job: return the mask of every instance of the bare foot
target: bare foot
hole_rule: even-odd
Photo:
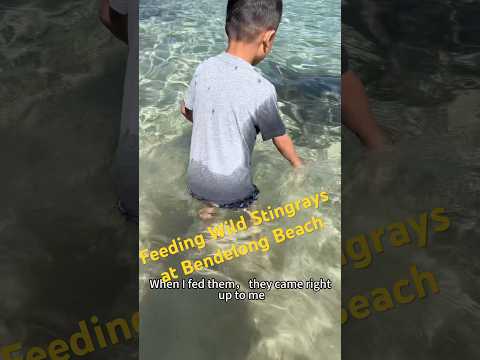
[[[207,206],[201,209],[200,209],[198,213],[201,220],[205,221],[212,220],[215,216],[217,213],[216,208],[208,204]]]

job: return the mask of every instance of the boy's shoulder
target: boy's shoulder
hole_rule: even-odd
[[[209,78],[212,73],[223,72],[232,80],[232,84],[237,85],[241,85],[239,82],[248,87],[251,93],[260,98],[273,97],[276,99],[276,89],[274,85],[257,70],[251,65],[241,60],[233,58],[225,53],[221,53],[221,54],[211,57],[205,60],[198,65],[195,71],[195,78],[206,74]],[[237,77],[234,76],[238,73]]]
[[[216,60],[218,56],[212,56],[214,57],[210,57],[204,60],[197,66],[197,70],[199,69],[213,65]]]
[[[217,67],[219,64],[220,59],[221,55],[217,55],[206,59],[197,65],[195,72],[196,74],[200,73],[204,71],[209,71],[213,68]]]

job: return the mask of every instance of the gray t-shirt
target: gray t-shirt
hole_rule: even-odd
[[[227,205],[250,197],[256,190],[252,180],[251,169],[251,159],[257,135],[260,132],[264,141],[285,134],[285,127],[278,113],[276,92],[274,86],[257,72],[252,65],[242,59],[226,53],[222,53],[201,63],[196,70],[185,98],[185,106],[193,112],[193,129],[191,143],[190,161],[188,169],[188,185],[191,192],[196,197],[222,205]]]

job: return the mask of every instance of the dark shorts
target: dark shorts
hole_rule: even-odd
[[[243,209],[247,208],[255,202],[258,198],[260,192],[256,186],[254,184],[254,189],[253,193],[246,198],[231,203],[221,204],[213,202],[207,199],[202,198],[198,196],[191,192],[190,193],[192,197],[198,200],[210,203],[214,205],[216,207],[230,209]]]

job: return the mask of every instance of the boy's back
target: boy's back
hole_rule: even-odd
[[[185,99],[185,107],[193,111],[193,128],[188,176],[189,189],[195,197],[214,202],[220,205],[226,205],[244,200],[254,195],[257,190],[252,181],[251,168],[251,157],[257,134],[261,133],[263,140],[268,140],[286,133],[278,112],[275,89],[271,83],[254,70],[253,66],[244,60],[225,52],[202,63],[196,70]]]
[[[289,161],[295,169],[303,165],[296,152],[292,141],[286,133],[278,112],[275,87],[254,70],[253,65],[257,65],[270,53],[281,19],[283,8],[282,0],[229,0],[227,6],[226,23],[225,28],[228,38],[228,48],[225,52],[202,63],[197,69],[191,83],[181,110],[186,119],[193,122],[190,161],[188,171],[188,180],[190,191],[194,197],[216,204],[222,207],[241,208],[248,206],[256,197],[258,191],[252,181],[251,168],[251,159],[257,133],[261,133],[263,140],[271,139],[282,156]]]

